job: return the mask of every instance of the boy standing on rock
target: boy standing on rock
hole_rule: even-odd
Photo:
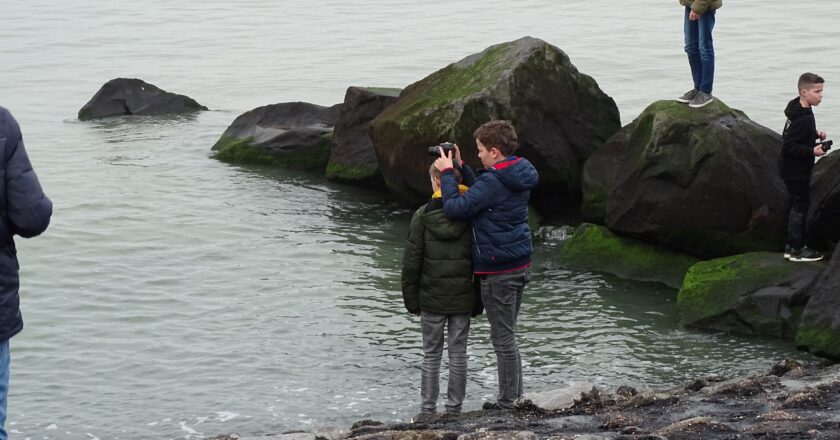
[[[821,142],[825,141],[827,136],[824,131],[817,131],[812,107],[820,105],[823,97],[824,79],[813,73],[805,73],[800,76],[798,83],[799,96],[790,101],[785,110],[787,120],[782,134],[783,140],[782,149],[779,159],[780,174],[788,190],[791,201],[788,228],[788,239],[783,257],[795,262],[819,261],[824,255],[805,247],[806,218],[810,203],[809,194],[809,185],[816,157],[822,157],[826,152],[821,143],[815,144],[817,139]]]
[[[686,103],[693,108],[700,108],[713,101],[712,92],[714,78],[715,60],[712,33],[715,23],[715,11],[722,6],[722,0],[680,0],[680,4],[685,7],[684,30],[685,51],[688,56],[691,72],[695,87],[676,100],[680,103]]]
[[[442,174],[443,209],[448,218],[472,220],[472,250],[473,272],[480,279],[481,296],[491,328],[491,338],[497,358],[499,389],[497,401],[484,403],[484,409],[510,409],[523,392],[522,365],[516,337],[516,326],[525,284],[530,280],[530,267],[532,250],[531,234],[528,224],[528,205],[531,191],[538,184],[538,173],[530,162],[513,154],[517,148],[517,134],[509,121],[496,120],[485,123],[474,132],[479,157],[485,169],[477,175],[462,161],[459,149],[455,146],[454,157],[449,153],[436,160],[435,165]],[[463,194],[458,191],[453,159],[463,170],[464,180],[471,189]]]
[[[401,282],[405,307],[411,313],[421,316],[421,325],[424,356],[421,368],[421,413],[435,413],[439,391],[439,373],[444,342],[444,326],[448,331],[449,375],[446,408],[446,413],[460,413],[466,389],[467,356],[466,352],[471,317],[481,313],[476,308],[476,296],[471,267],[469,222],[451,220],[444,215],[440,187],[442,174],[432,165],[429,170],[434,193],[428,203],[416,211],[411,220],[408,238],[405,245]],[[466,191],[466,186],[459,185],[457,191]],[[460,181],[460,175],[454,174],[455,180]]]

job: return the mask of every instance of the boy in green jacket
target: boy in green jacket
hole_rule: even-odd
[[[702,107],[713,101],[712,91],[715,67],[715,59],[712,34],[715,23],[715,11],[722,6],[722,0],[678,0],[685,7],[684,24],[684,35],[685,49],[689,62],[694,85],[692,89],[676,100],[680,102],[687,103],[689,107],[696,108]]]
[[[473,282],[471,258],[470,224],[466,221],[453,221],[444,216],[440,187],[441,173],[432,165],[429,170],[434,193],[430,201],[413,214],[404,251],[401,285],[405,306],[410,313],[421,316],[421,325],[424,356],[421,368],[421,413],[435,413],[439,391],[439,373],[443,348],[444,326],[448,331],[449,382],[445,407],[447,413],[460,413],[466,389],[467,356],[466,351],[471,317],[476,309],[476,295]],[[463,193],[467,188],[462,185],[458,187]]]

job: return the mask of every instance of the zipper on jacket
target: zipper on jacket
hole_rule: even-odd
[[[479,242],[478,244],[477,238],[474,227],[471,227],[473,238],[474,241],[476,245],[475,246],[476,250],[479,255],[481,254],[480,249]]]

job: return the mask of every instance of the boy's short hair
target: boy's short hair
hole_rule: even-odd
[[[429,173],[432,178],[440,179],[442,174],[436,167],[434,163],[432,163],[429,169]],[[456,180],[460,185],[462,178],[461,173],[455,167],[452,170],[454,176]]]
[[[505,156],[510,156],[515,152],[518,146],[518,141],[516,132],[513,126],[509,121],[503,120],[494,120],[483,124],[475,130],[473,134],[474,138],[478,140],[487,148],[496,148]]]
[[[801,75],[798,81],[798,90],[809,89],[818,84],[824,84],[825,80],[817,74],[808,72]]]

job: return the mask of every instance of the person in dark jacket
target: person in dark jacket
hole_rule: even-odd
[[[473,270],[480,280],[481,296],[491,329],[491,339],[497,359],[499,394],[496,402],[485,402],[484,409],[510,409],[523,392],[522,365],[515,330],[525,285],[530,279],[531,254],[533,250],[528,222],[528,206],[531,190],[538,185],[538,172],[525,158],[514,156],[518,141],[515,130],[510,122],[498,120],[485,123],[474,132],[479,157],[485,169],[477,175],[461,160],[460,151],[455,145],[454,158],[450,152],[436,160],[435,165],[442,173],[443,210],[452,219],[471,220],[473,235],[472,252]],[[462,194],[457,191],[454,163],[463,168],[464,181],[471,189]]]
[[[799,96],[790,101],[784,111],[787,119],[783,132],[782,150],[779,159],[779,170],[790,195],[791,203],[788,226],[788,239],[783,257],[796,262],[817,261],[823,258],[821,254],[805,246],[806,218],[810,203],[809,190],[810,181],[816,157],[821,157],[826,153],[821,143],[826,140],[827,133],[817,130],[813,108],[821,103],[824,89],[824,79],[818,75],[811,73],[801,75],[798,82]]]
[[[439,375],[444,339],[444,327],[448,329],[449,380],[445,408],[447,413],[460,413],[466,390],[467,346],[471,314],[478,315],[470,258],[470,235],[468,222],[450,220],[444,215],[440,189],[440,172],[431,165],[430,174],[434,194],[427,204],[416,211],[412,217],[404,252],[401,283],[405,307],[412,314],[420,315],[424,356],[421,369],[421,413],[435,413],[439,391]],[[467,187],[461,186],[459,191],[465,191]]]
[[[2,209],[2,221],[0,221],[0,248],[0,440],[7,440],[7,433],[4,428],[6,420],[10,362],[9,339],[22,330],[23,324],[19,307],[19,291],[18,264],[13,236],[17,235],[27,238],[37,236],[47,228],[52,212],[52,203],[44,194],[25,150],[19,125],[7,109],[0,107],[0,157],[2,174],[0,196],[0,209]]]

